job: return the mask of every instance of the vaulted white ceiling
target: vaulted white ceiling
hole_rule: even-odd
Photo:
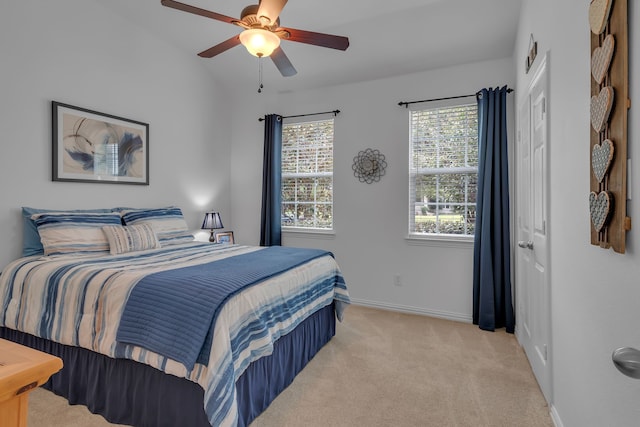
[[[376,79],[478,61],[508,57],[513,52],[521,0],[325,0],[319,1],[289,0],[280,16],[281,26],[350,37],[350,45],[346,52],[283,40],[281,46],[298,72],[294,77],[282,77],[269,58],[263,61],[263,76],[266,87],[271,91],[283,92]],[[189,53],[204,63],[221,83],[228,87],[258,85],[258,59],[252,56],[240,45],[210,59],[200,59],[196,54],[239,33],[240,27],[162,6],[159,0],[105,0],[100,2],[104,7],[142,27]],[[180,0],[185,3],[239,19],[241,10],[256,0]]]

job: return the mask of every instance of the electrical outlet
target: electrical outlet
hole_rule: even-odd
[[[401,286],[402,286],[401,276],[399,274],[395,274],[397,275],[394,275],[394,286],[400,287]]]

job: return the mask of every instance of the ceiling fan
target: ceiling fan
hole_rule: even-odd
[[[279,15],[288,0],[260,0],[258,5],[249,5],[242,10],[240,19],[237,19],[172,0],[161,0],[161,4],[168,7],[236,25],[245,29],[241,33],[221,43],[199,53],[198,55],[205,58],[210,58],[242,43],[252,55],[259,57],[270,56],[272,60],[282,75],[286,77],[295,75],[297,72],[279,45],[281,39],[345,51],[349,45],[349,39],[346,37],[288,28],[279,26],[280,22]]]

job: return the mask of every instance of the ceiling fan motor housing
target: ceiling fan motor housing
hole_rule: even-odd
[[[249,5],[244,8],[241,13],[241,20],[245,23],[247,27],[252,28],[263,28],[267,29],[272,30],[279,27],[280,20],[278,18],[275,23],[271,23],[271,22],[266,16],[261,20],[257,15],[259,9],[259,5]]]

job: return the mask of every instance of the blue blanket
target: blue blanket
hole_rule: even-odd
[[[182,363],[191,371],[196,363],[208,364],[215,319],[226,301],[244,289],[316,258],[332,254],[323,250],[274,246],[246,254],[238,255],[205,264],[165,271],[148,275],[136,284],[128,298],[117,333],[116,342],[137,345]]]

